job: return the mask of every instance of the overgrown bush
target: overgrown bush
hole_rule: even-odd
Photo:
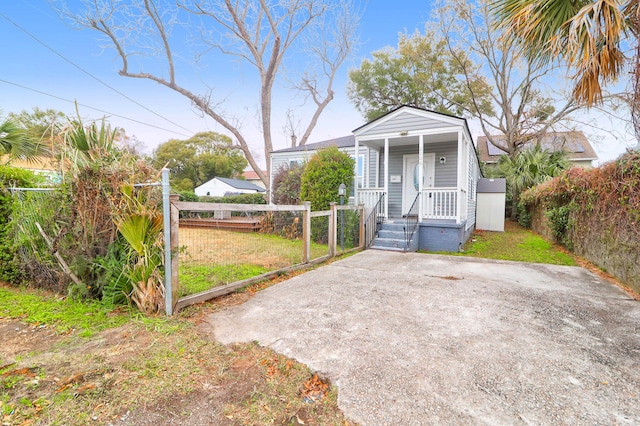
[[[17,283],[21,281],[20,266],[17,257],[17,250],[19,246],[9,237],[9,233],[11,218],[15,207],[14,198],[9,189],[11,187],[31,187],[36,185],[38,179],[32,172],[15,168],[5,165],[0,165],[0,280],[4,281]]]
[[[521,197],[519,209],[532,216],[531,226],[539,232],[566,245],[580,255],[585,257],[614,274],[640,292],[640,151],[628,151],[615,161],[594,169],[587,170],[575,167],[566,171],[561,175],[530,190]]]
[[[16,199],[17,204],[10,228],[12,241],[20,247],[19,253],[21,269],[32,284],[82,298],[103,298],[105,289],[116,285],[125,289],[113,301],[132,301],[144,312],[156,312],[161,307],[157,295],[163,293],[161,260],[163,256],[162,235],[156,230],[161,213],[161,194],[158,187],[146,186],[134,189],[133,184],[158,181],[160,177],[157,171],[127,150],[120,149],[116,142],[119,133],[103,123],[86,125],[79,120],[71,120],[57,149],[62,179],[56,190],[46,193],[25,193]],[[142,265],[147,267],[143,274],[135,274],[141,271]],[[139,251],[140,244],[144,244],[144,253]],[[148,217],[154,226],[146,226]]]
[[[301,190],[301,178],[304,171],[305,165],[296,163],[292,164],[286,164],[280,167],[273,177],[272,188],[273,186],[272,200],[274,204],[285,205],[296,205],[301,204],[300,192]]]

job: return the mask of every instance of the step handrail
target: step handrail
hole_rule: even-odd
[[[417,212],[412,215],[412,213],[417,205],[421,194],[419,191],[405,216],[404,234],[405,240],[405,244],[404,251],[408,252],[411,240],[412,239],[418,224],[418,216]]]
[[[385,193],[382,193],[371,211],[365,220],[364,225],[364,234],[365,239],[364,244],[364,248],[366,249],[370,247],[373,241],[378,234],[382,223],[384,219],[383,204]]]

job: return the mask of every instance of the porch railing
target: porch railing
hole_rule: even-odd
[[[419,221],[418,212],[419,205],[420,193],[417,194],[405,216],[404,234],[405,240],[404,252],[411,250],[411,242]]]
[[[385,216],[383,215],[384,205],[384,198],[385,194],[383,191],[382,193],[370,211],[365,204],[365,211],[369,212],[364,222],[364,249],[369,248],[369,247],[377,235],[384,220]]]
[[[427,189],[423,189],[423,195],[422,199],[423,207],[423,217],[427,219],[457,219],[458,211],[458,188],[429,188]]]
[[[370,209],[377,205],[380,200],[385,194],[384,188],[366,188],[360,189],[360,187],[357,191],[357,197],[358,199],[356,204],[364,204],[365,208]],[[380,212],[383,217],[387,218],[386,203],[383,202],[379,207],[381,210]]]

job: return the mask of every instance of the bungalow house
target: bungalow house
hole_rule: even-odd
[[[245,180],[219,177],[214,177],[214,178],[195,188],[194,193],[199,196],[208,196],[221,197],[227,195],[233,195],[249,193],[265,193],[264,189],[252,183]]]
[[[271,152],[271,179],[281,165],[304,161],[320,148],[333,145],[352,156],[356,161],[351,202],[365,205],[369,211],[378,211],[383,223],[372,247],[406,250],[424,249],[434,251],[457,251],[468,238],[475,227],[476,197],[476,185],[481,173],[471,135],[465,119],[414,107],[402,106],[354,130],[353,135],[299,147],[289,148]]]
[[[592,162],[599,158],[583,132],[579,131],[573,131],[571,132],[550,132],[541,137],[539,141],[542,149],[553,152],[558,151],[565,151],[568,159],[574,166],[589,168],[593,167]],[[477,141],[479,157],[481,162],[488,165],[497,164],[499,157],[506,153],[491,143],[486,136],[480,136]],[[491,136],[498,139],[505,137],[503,136]],[[533,139],[528,143],[533,144],[537,141]]]

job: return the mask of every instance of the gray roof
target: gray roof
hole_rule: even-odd
[[[254,190],[258,192],[264,192],[266,190],[252,183],[245,180],[228,178],[220,177],[215,177],[220,181],[225,183],[237,189],[250,190]]]
[[[272,151],[272,153],[300,152],[317,150],[323,148],[334,146],[341,148],[355,147],[355,136],[353,135],[346,136],[313,143],[307,144],[299,146]]]
[[[597,160],[598,156],[582,131],[573,131],[571,132],[549,132],[542,136],[540,141],[542,149],[550,151],[557,151],[564,150],[567,154],[568,159],[572,161],[580,161]],[[486,136],[480,136],[477,140],[477,146],[481,162],[492,163],[497,162],[499,158],[504,152],[490,142]],[[505,139],[504,135],[492,136],[495,140]],[[533,137],[527,144],[536,142]]]

